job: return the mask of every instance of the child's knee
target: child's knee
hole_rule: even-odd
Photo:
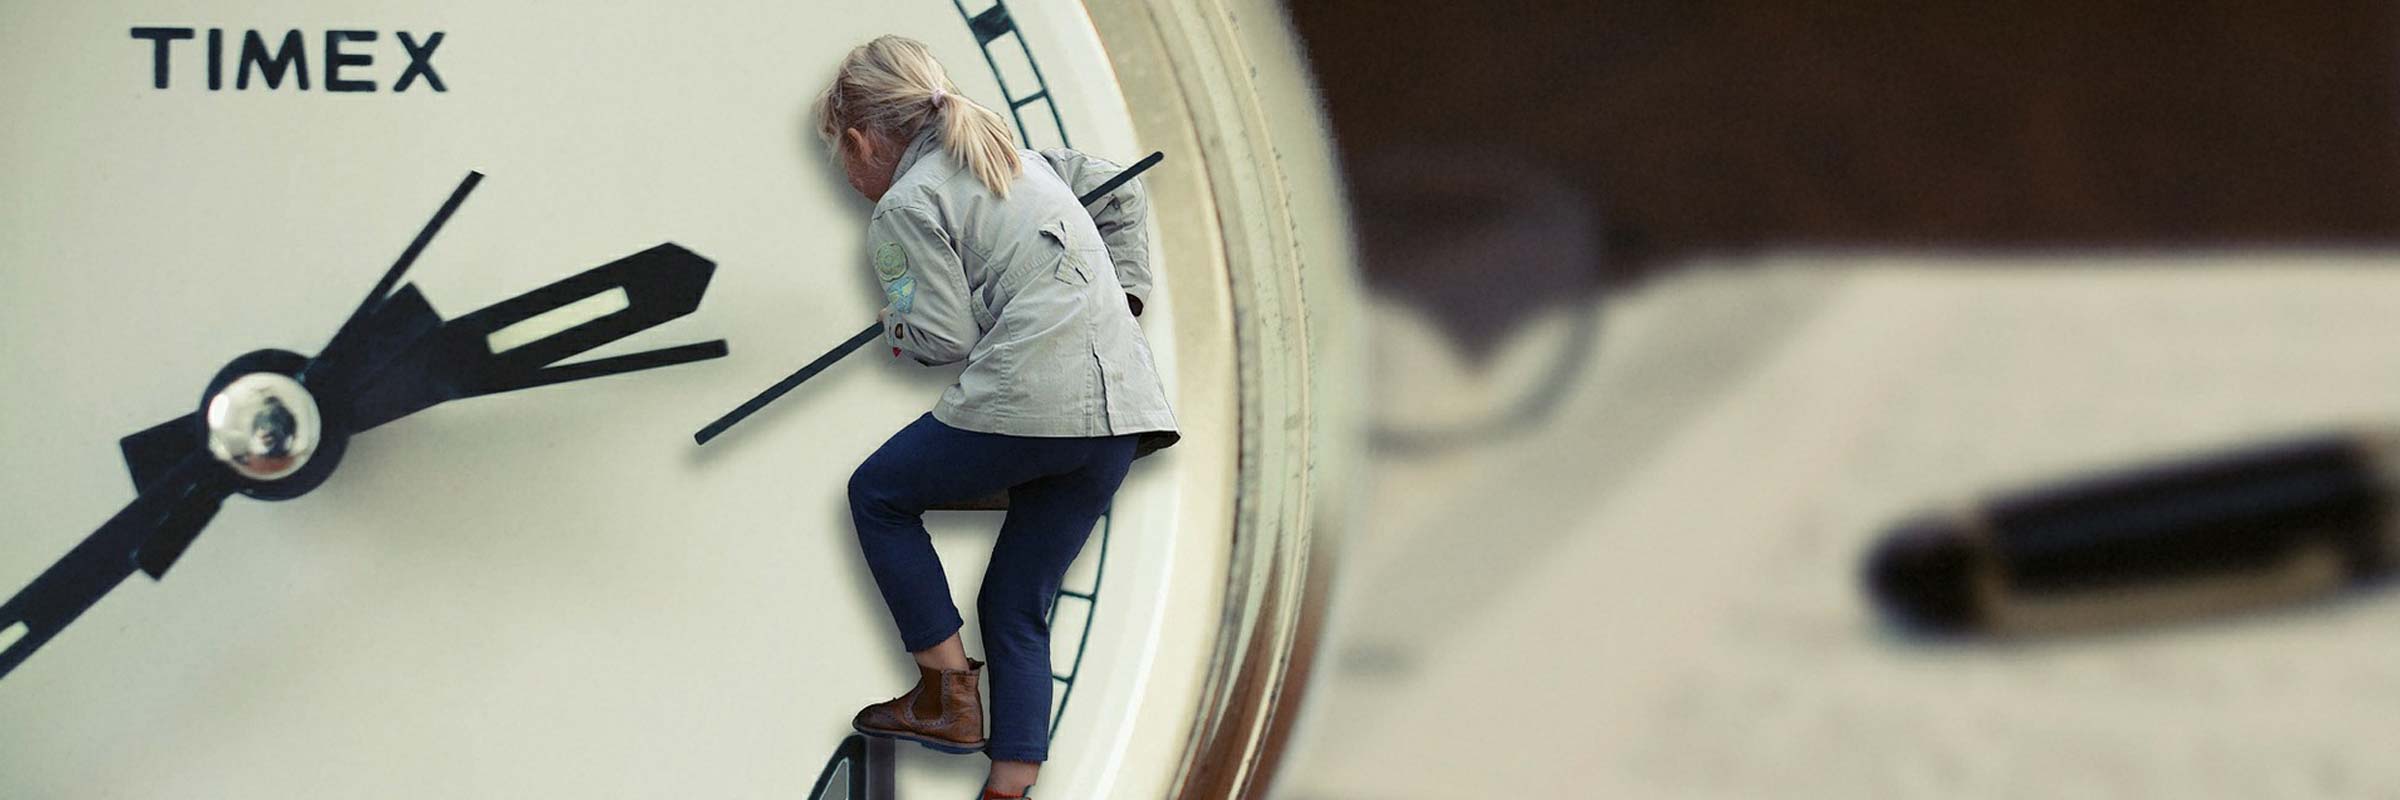
[[[885,515],[900,512],[896,478],[891,469],[870,458],[855,470],[850,477],[847,486],[848,499],[854,513]]]

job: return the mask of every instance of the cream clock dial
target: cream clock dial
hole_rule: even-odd
[[[205,409],[194,402],[238,356],[280,350],[282,370],[317,354],[471,170],[484,176],[389,288],[451,321],[668,243],[711,272],[690,312],[652,320],[646,294],[591,284],[458,340],[485,354],[538,353],[579,381],[445,395],[437,406],[381,383],[354,388],[389,423],[356,432],[312,491],[277,503],[233,493],[157,580],[136,571],[61,629],[0,631],[0,639],[44,640],[0,680],[0,795],[18,797],[806,797],[846,738],[848,714],[913,676],[857,553],[842,491],[851,468],[933,400],[952,375],[868,353],[841,363],[703,450],[689,432],[872,321],[880,300],[861,242],[867,209],[810,135],[805,108],[847,48],[889,32],[927,41],[968,95],[1009,115],[1027,146],[1069,146],[1121,162],[1168,152],[1149,174],[1159,284],[1142,320],[1184,428],[1184,443],[1137,466],[1055,603],[1053,759],[1039,786],[1044,797],[1255,797],[1272,781],[1307,674],[1340,508],[1352,297],[1342,211],[1313,97],[1278,10],[1253,0],[1082,5],[1068,0],[568,3],[100,0],[0,10],[0,198],[0,384],[16,389],[0,434],[0,505],[13,511],[0,547],[0,592],[28,586],[138,496],[120,438]],[[966,511],[930,519],[958,597],[971,597],[998,518]],[[983,763],[903,748],[893,779],[904,796],[967,796]],[[250,383],[244,413],[273,423],[255,458],[290,457],[302,414],[289,386]]]

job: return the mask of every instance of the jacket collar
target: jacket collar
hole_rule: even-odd
[[[896,165],[893,175],[893,181],[896,185],[903,176],[907,175],[911,168],[923,158],[939,149],[940,143],[938,120],[933,120],[921,128]]]

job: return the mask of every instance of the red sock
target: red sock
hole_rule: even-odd
[[[983,800],[1020,800],[1026,796],[1022,793],[1009,795],[1000,794],[998,790],[986,787],[983,792]]]

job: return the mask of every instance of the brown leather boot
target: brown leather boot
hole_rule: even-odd
[[[979,671],[984,662],[968,658],[968,670],[938,670],[920,665],[920,682],[908,692],[891,700],[867,706],[854,717],[854,729],[864,734],[913,741],[935,750],[950,753],[972,753],[984,750],[983,717],[979,687]]]

